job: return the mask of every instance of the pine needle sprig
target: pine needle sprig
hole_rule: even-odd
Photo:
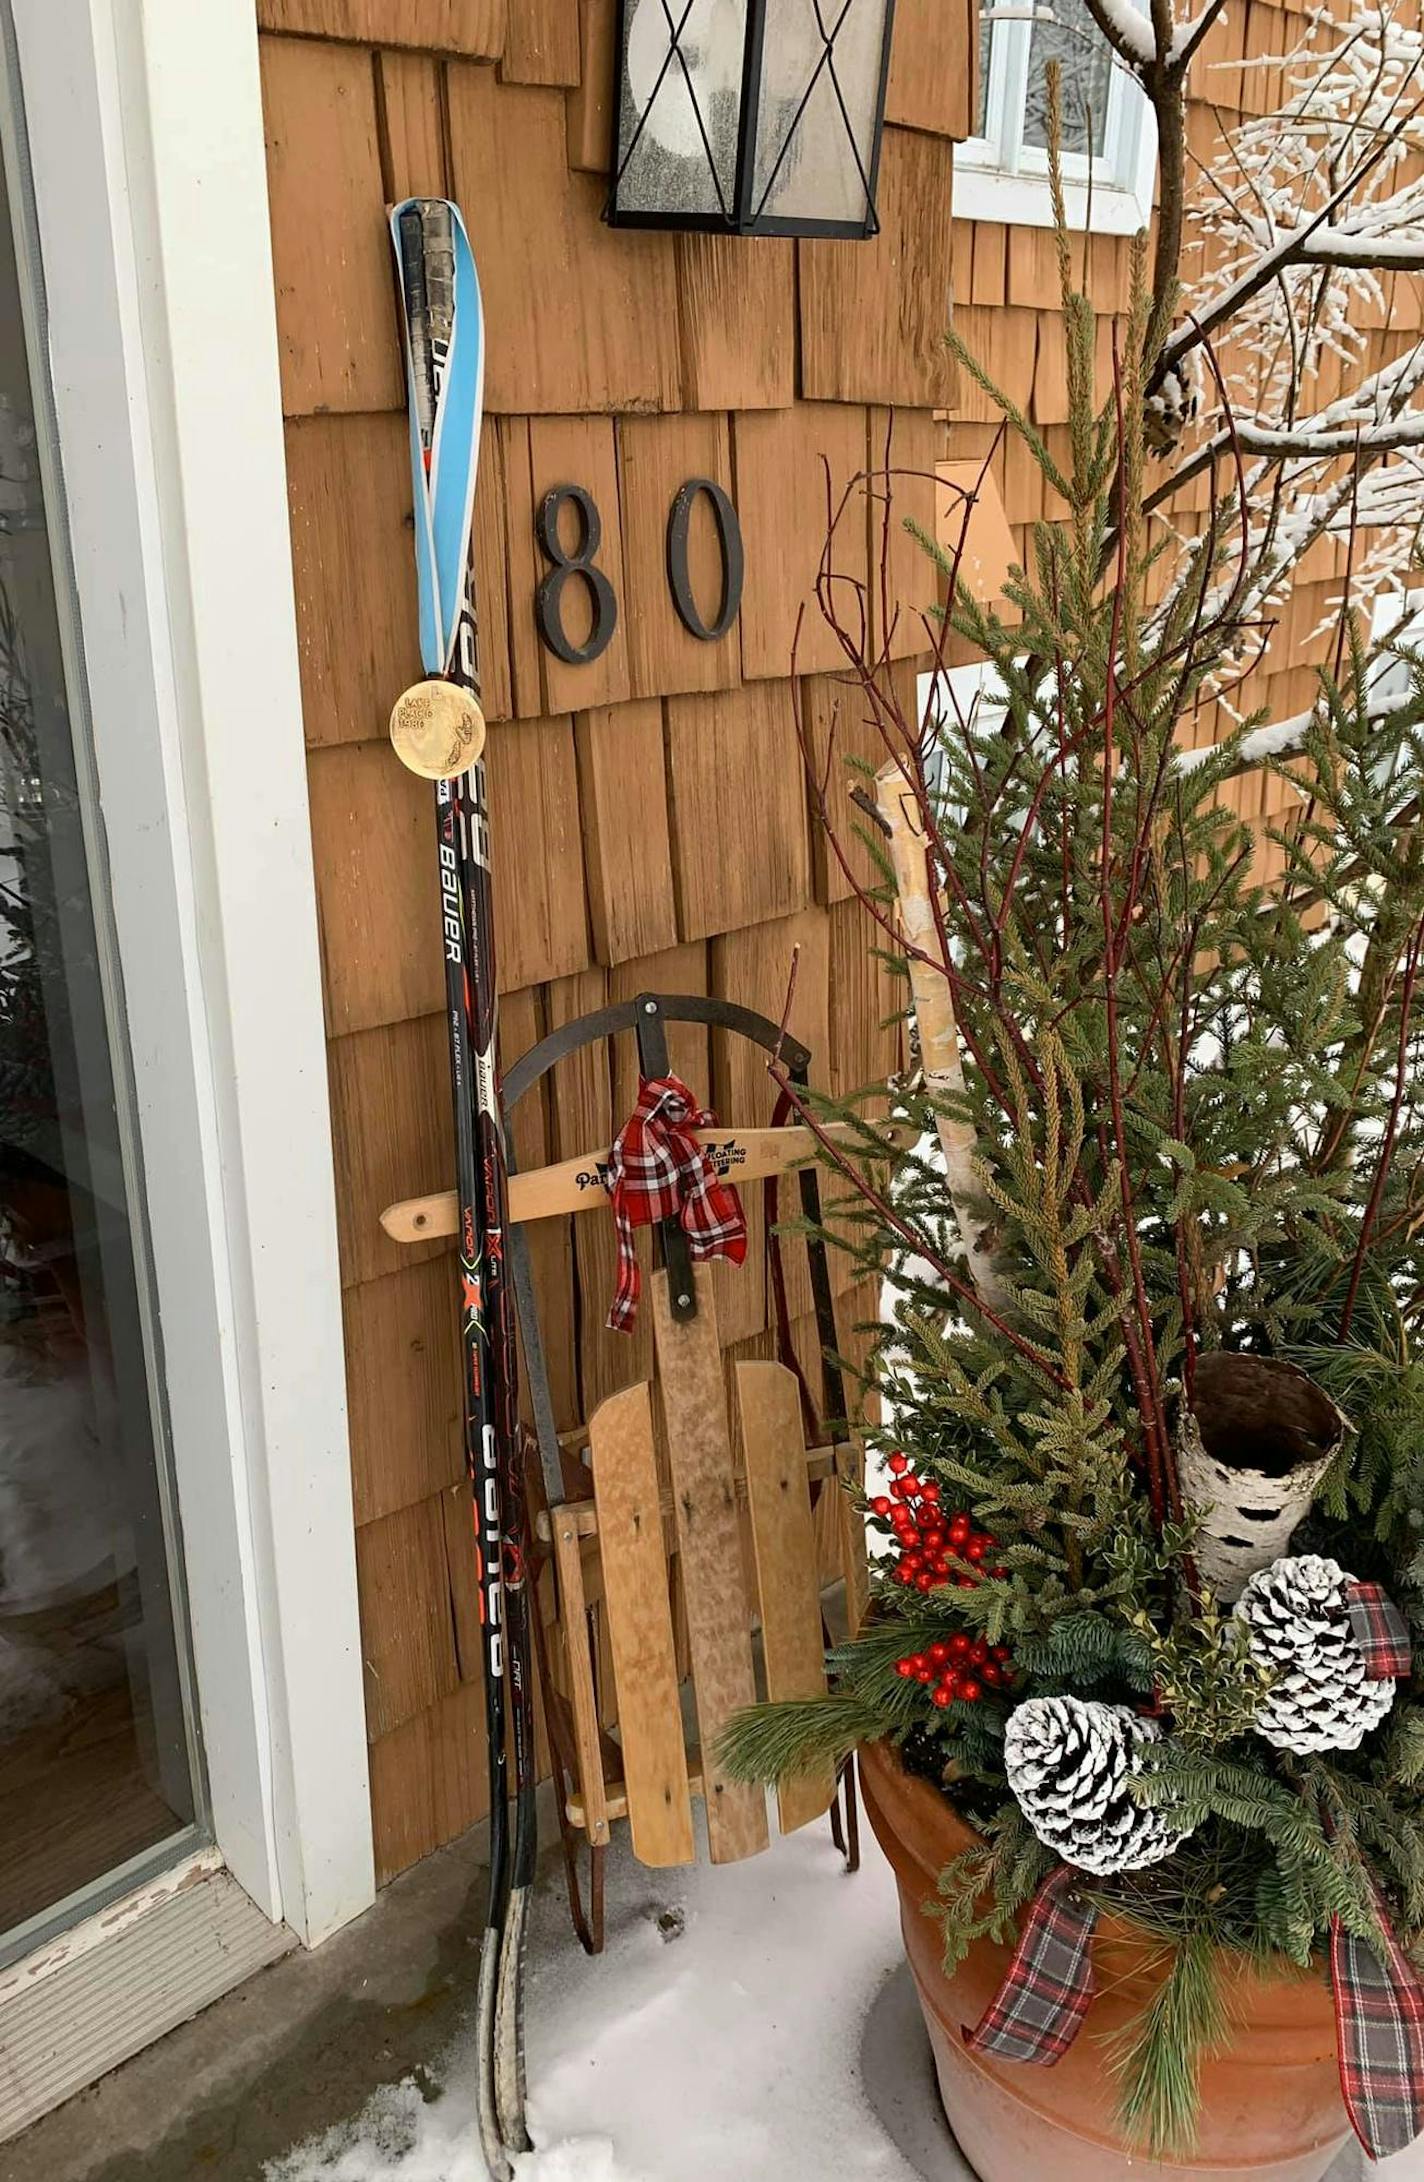
[[[1120,2080],[1118,2113],[1124,2127],[1155,2159],[1191,2149],[1200,2107],[1200,2065],[1203,2058],[1224,2045],[1231,2030],[1211,1938],[1201,1931],[1187,1932],[1168,1951],[1168,1969],[1144,2012],[1120,2031],[1108,2047],[1109,2065]]]
[[[726,1727],[718,1746],[718,1757],[732,1779],[755,1783],[780,1783],[827,1760],[838,1766],[858,1747],[885,1734],[887,1724],[883,1711],[852,1691],[838,1691],[820,1699],[769,1704],[745,1709]]]
[[[954,1972],[977,1939],[988,1937],[1002,1945],[1012,1937],[1017,1916],[1052,1866],[1053,1857],[1033,1833],[1015,1802],[1004,1803],[982,1826],[982,1839],[951,1860],[939,1874],[936,1897],[924,1905],[927,1913],[938,1918],[944,1937],[944,1963],[947,1975]]]

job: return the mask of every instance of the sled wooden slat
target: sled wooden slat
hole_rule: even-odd
[[[509,1178],[509,1212],[512,1221],[521,1223],[607,1207],[609,1173],[607,1148]],[[719,1170],[737,1184],[790,1172],[815,1157],[815,1140],[809,1128],[794,1127],[735,1130],[712,1128],[695,1131],[698,1141],[712,1148]],[[423,1242],[456,1234],[458,1222],[457,1197],[452,1190],[398,1201],[381,1212],[381,1227],[392,1240],[403,1243]],[[842,1124],[832,1124],[826,1134],[854,1143],[856,1135]]]
[[[697,1317],[682,1323],[673,1320],[667,1273],[659,1270],[650,1281],[656,1352],[666,1426],[703,1769],[710,1855],[714,1864],[739,1860],[770,1846],[765,1801],[761,1788],[733,1781],[723,1770],[717,1754],[718,1741],[734,1714],[756,1701],[748,1609],[722,1365],[710,1282],[701,1284]]]
[[[604,1400],[590,1422],[594,1485],[628,1811],[635,1853],[644,1865],[664,1868],[694,1861],[695,1845],[680,1708],[661,1501],[655,1451],[650,1388],[642,1381]]]
[[[735,1372],[759,1596],[767,1698],[774,1700],[821,1697],[826,1691],[819,1581],[798,1381],[789,1369],[773,1361],[740,1361]],[[827,1761],[785,1780],[777,1790],[780,1831],[790,1833],[828,1810],[836,1791],[836,1767]]]
[[[586,1597],[579,1535],[573,1524],[563,1519],[570,1510],[555,1510],[553,1543],[567,1638],[566,1658],[585,1825],[590,1842],[601,1847],[609,1841],[609,1820],[606,1806],[598,1708],[590,1654]]]

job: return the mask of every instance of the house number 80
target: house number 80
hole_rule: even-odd
[[[612,584],[595,562],[602,538],[601,517],[592,495],[580,485],[562,484],[548,491],[539,507],[534,528],[542,551],[551,564],[536,589],[536,620],[542,640],[558,658],[570,665],[590,664],[606,650],[616,630],[619,606]],[[736,510],[723,488],[712,479],[694,478],[683,484],[673,502],[667,526],[666,557],[670,591],[679,617],[692,636],[711,643],[725,636],[738,612],[744,581],[744,549]],[[711,506],[722,556],[722,592],[716,619],[706,622],[692,591],[689,561],[689,532],[692,509],[699,494],[706,494]],[[573,643],[564,624],[563,601],[568,582],[577,576],[588,587],[593,624],[583,644]],[[567,552],[559,535],[559,518],[564,505],[574,506],[580,520],[576,549]]]

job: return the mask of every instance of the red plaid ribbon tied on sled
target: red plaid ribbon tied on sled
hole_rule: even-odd
[[[721,1179],[711,1153],[695,1139],[694,1130],[716,1126],[714,1114],[698,1108],[693,1094],[679,1078],[641,1079],[637,1105],[612,1147],[610,1192],[617,1233],[619,1262],[617,1290],[606,1323],[611,1330],[633,1331],[640,1290],[640,1271],[634,1247],[635,1228],[675,1218],[688,1238],[690,1254],[695,1261],[722,1258],[740,1266],[748,1248],[746,1224],[737,1191]]]

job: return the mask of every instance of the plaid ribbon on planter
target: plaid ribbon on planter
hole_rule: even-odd
[[[1424,1985],[1398,1943],[1378,1894],[1379,1936],[1368,1941],[1331,1922],[1330,1963],[1342,2097],[1349,2121],[1365,2151],[1376,2160],[1404,2150],[1424,2132]],[[1054,2065],[1072,2046],[1096,1990],[1090,1947],[1098,1915],[1081,1891],[1082,1873],[1061,1864],[1042,1882],[1030,1906],[1010,1967],[978,2025],[963,2032],[969,2049],[1018,2062]]]
[[[1368,1942],[1345,1930],[1337,1917],[1331,1925],[1330,1961],[1341,2088],[1348,2119],[1365,2150],[1373,2160],[1404,2150],[1424,2131],[1424,1988],[1394,1934],[1377,1895],[1380,1935]]]
[[[969,2049],[1005,2059],[1052,2066],[1072,2045],[1096,1988],[1089,1949],[1098,1914],[1081,1893],[1082,1874],[1064,1863],[1049,1874],[1035,1893],[1008,1971],[978,2025],[964,2033]]]
[[[611,1330],[633,1331],[640,1289],[640,1271],[635,1251],[633,1229],[675,1217],[686,1235],[693,1260],[722,1258],[740,1266],[748,1248],[746,1225],[737,1191],[722,1181],[710,1152],[696,1141],[693,1130],[716,1126],[714,1114],[698,1108],[693,1094],[680,1079],[672,1075],[640,1081],[637,1105],[612,1146],[610,1191],[617,1234],[619,1263],[616,1293],[606,1323]]]
[[[1379,1584],[1352,1580],[1346,1592],[1351,1629],[1364,1657],[1366,1676],[1372,1680],[1407,1678],[1411,1670],[1411,1646],[1409,1632],[1403,1614]]]

